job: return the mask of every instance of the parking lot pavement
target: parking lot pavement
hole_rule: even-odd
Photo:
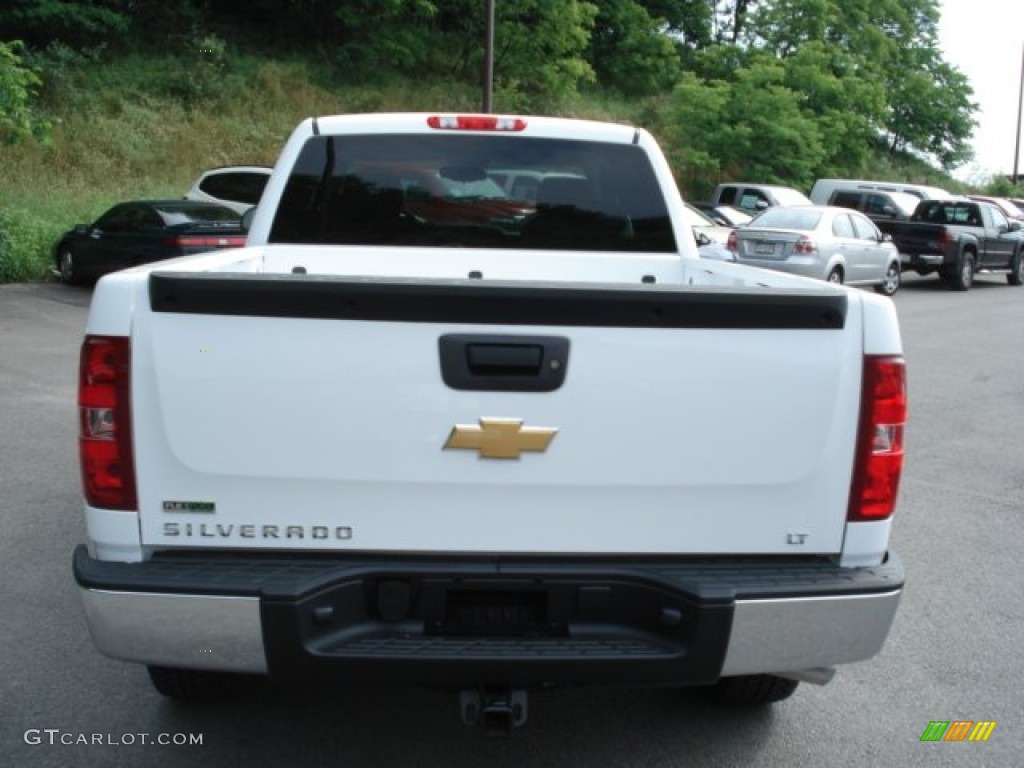
[[[100,657],[89,640],[70,571],[70,551],[81,540],[74,399],[77,355],[90,292],[58,285],[0,286],[0,560],[3,564],[0,681],[0,766],[216,765],[467,766],[825,766],[1017,766],[1024,754],[1024,651],[1024,583],[1020,533],[1024,508],[1024,289],[1007,287],[1004,277],[981,277],[970,293],[950,293],[935,280],[910,277],[895,298],[902,324],[909,369],[910,409],[907,461],[892,542],[909,571],[906,591],[889,643],[876,659],[841,669],[834,683],[822,688],[803,684],[794,697],[768,710],[736,711],[709,707],[698,697],[669,690],[560,690],[531,697],[530,723],[509,741],[484,740],[458,723],[456,696],[449,693],[398,689],[282,690],[263,685],[233,704],[187,708],[162,699],[151,689],[143,668]],[[996,721],[986,743],[921,742],[929,722],[951,720]],[[164,735],[172,744],[142,743]]]

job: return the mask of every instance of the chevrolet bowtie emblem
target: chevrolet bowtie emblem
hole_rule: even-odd
[[[522,427],[523,420],[503,418],[479,418],[479,425],[455,425],[443,446],[444,450],[477,450],[482,458],[518,459],[523,451],[538,452],[546,451],[558,430],[554,428],[544,427]]]

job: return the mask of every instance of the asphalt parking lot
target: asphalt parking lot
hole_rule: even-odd
[[[87,633],[70,570],[71,551],[85,536],[79,513],[75,412],[76,364],[90,291],[53,284],[0,286],[0,582],[2,657],[0,661],[0,766],[216,765],[227,766],[320,765],[345,766],[737,766],[1018,766],[1024,764],[1024,545],[1024,288],[1010,288],[1003,276],[981,276],[970,293],[947,292],[935,279],[909,277],[896,298],[908,361],[911,417],[906,465],[892,543],[908,570],[907,589],[887,646],[876,659],[842,669],[826,688],[803,684],[792,699],[766,710],[742,711],[713,708],[688,693],[657,690],[561,690],[531,697],[528,726],[509,740],[487,740],[460,725],[454,694],[418,690],[348,689],[289,690],[260,685],[238,702],[188,708],[163,699],[153,691],[143,668],[98,656]],[[998,723],[986,743],[921,743],[922,733],[933,720],[984,720]],[[172,741],[201,739],[202,744],[155,744],[162,734]]]

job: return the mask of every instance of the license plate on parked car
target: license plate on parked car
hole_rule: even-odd
[[[755,244],[754,252],[758,254],[773,254],[775,250],[775,246],[773,243],[765,242],[759,242]]]

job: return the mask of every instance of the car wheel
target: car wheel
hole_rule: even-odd
[[[1010,271],[1007,276],[1007,280],[1010,285],[1017,286],[1024,285],[1024,254],[1020,248],[1015,253],[1011,260]]]
[[[840,267],[834,267],[829,273],[827,277],[827,282],[835,284],[843,284],[843,273]]]
[[[889,266],[881,284],[875,286],[876,292],[886,296],[892,296],[897,292],[901,284],[901,273],[899,264],[894,263]]]
[[[965,291],[969,290],[973,283],[974,271],[974,256],[972,252],[965,252],[962,256],[956,269],[949,273],[949,285],[952,290],[959,291]]]
[[[791,696],[799,685],[798,681],[779,677],[772,675],[763,674],[761,675],[746,675],[722,678],[714,685],[703,690],[704,694],[717,703],[730,706],[759,706],[783,700]]]
[[[69,246],[62,246],[59,253],[58,266],[61,281],[68,285],[77,284],[80,282],[76,272],[73,254]]]
[[[204,702],[226,700],[238,692],[243,676],[229,673],[201,670],[175,668],[151,665],[146,667],[152,683],[159,693],[170,698],[186,702]]]

